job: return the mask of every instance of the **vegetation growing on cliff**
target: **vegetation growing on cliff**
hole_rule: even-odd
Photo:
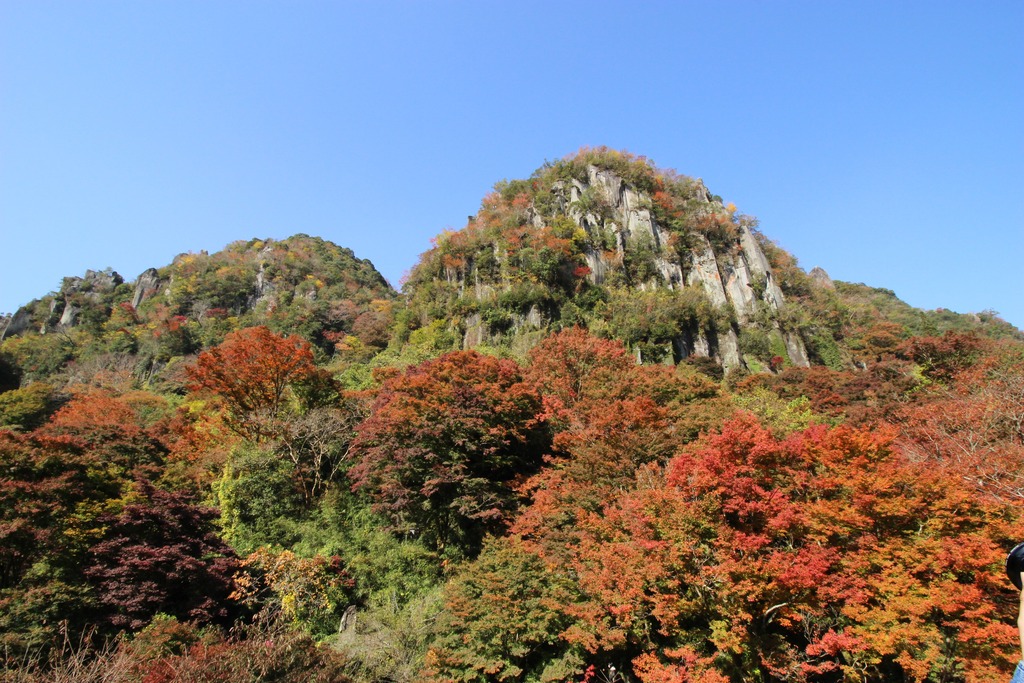
[[[0,642],[6,680],[443,681],[974,681],[1006,679],[1017,657],[1013,593],[1000,572],[1005,551],[1017,542],[1024,502],[1024,349],[1019,331],[986,314],[974,317],[910,309],[885,290],[815,280],[695,180],[657,169],[640,157],[596,148],[544,166],[528,180],[500,182],[464,231],[442,234],[397,297],[367,263],[324,241],[301,236],[278,242],[240,242],[217,254],[184,255],[136,288],[100,273],[28,307],[29,323],[0,346]],[[736,276],[740,261],[763,251],[772,278],[752,279],[742,309],[716,306],[688,270],[708,247],[722,277]],[[623,230],[600,184],[632,192],[645,230]],[[723,370],[711,341],[734,333],[743,363]],[[805,343],[810,363],[796,364],[786,346]],[[78,310],[61,325],[52,302]]]
[[[742,218],[709,196],[699,182],[652,166],[646,159],[604,148],[594,148],[542,166],[529,179],[499,182],[463,230],[441,234],[408,278],[409,310],[405,323],[413,327],[444,319],[454,333],[454,339],[509,345],[522,328],[555,330],[576,325],[606,329],[610,335],[625,340],[651,361],[664,357],[679,329],[640,329],[638,312],[623,320],[619,306],[641,289],[664,287],[665,307],[669,327],[703,325],[712,330],[729,323],[729,311],[714,309],[700,285],[690,286],[680,278],[669,282],[658,262],[671,263],[681,276],[688,267],[687,258],[696,234],[723,246],[735,241]],[[647,216],[644,230],[623,223],[621,212],[636,210]],[[637,204],[624,209],[619,194],[627,189]],[[606,173],[607,187],[593,177],[596,171]],[[652,308],[652,302],[632,305]]]

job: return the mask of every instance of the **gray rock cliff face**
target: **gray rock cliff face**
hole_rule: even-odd
[[[686,260],[667,250],[667,236],[654,220],[650,208],[652,199],[634,190],[613,172],[591,166],[588,170],[588,182],[574,181],[559,188],[566,213],[591,235],[599,230],[612,231],[616,236],[616,247],[620,258],[630,245],[642,241],[654,245],[655,263],[662,282],[641,283],[640,288],[663,286],[673,290],[687,286],[700,286],[713,306],[720,309],[731,307],[741,325],[753,319],[759,304],[767,307],[772,314],[778,313],[784,303],[784,295],[772,276],[770,263],[748,226],[741,225],[739,242],[734,249],[717,252],[707,237],[696,234],[691,236],[695,243]],[[676,354],[716,357],[727,370],[743,365],[735,329],[727,329],[709,337],[709,330],[699,330],[672,343]],[[809,366],[808,356],[802,340],[797,334],[781,330],[775,323],[785,342],[790,361],[795,365]],[[611,267],[603,253],[591,251],[586,254],[592,283],[599,284],[604,281]],[[588,192],[596,193],[610,211],[604,220],[594,212],[585,213],[578,209],[581,200]],[[713,209],[715,204],[711,194],[698,179],[693,191],[696,201]]]
[[[109,269],[105,271],[97,271],[87,270],[84,277],[69,277],[65,278],[58,296],[51,305],[53,314],[63,305],[57,325],[62,328],[69,328],[75,326],[79,316],[86,308],[99,305],[104,297],[111,292],[114,288],[123,283],[123,278],[116,272]]]
[[[134,292],[131,304],[133,308],[137,308],[145,301],[160,294],[166,287],[168,282],[160,277],[158,271],[154,268],[149,268],[136,278]]]
[[[67,277],[63,279],[60,289],[44,297],[37,299],[22,307],[5,321],[0,321],[0,339],[18,335],[34,329],[41,335],[55,330],[71,328],[78,324],[82,313],[91,309],[102,308],[108,305],[105,301],[115,288],[123,283],[123,278],[115,271],[108,269],[103,271],[87,270],[83,277]]]
[[[738,237],[733,245],[715,245],[702,233],[687,234],[688,248],[681,253],[671,245],[671,235],[655,220],[652,197],[635,189],[613,171],[589,165],[586,179],[559,180],[552,184],[553,214],[565,215],[585,231],[589,239],[582,252],[589,270],[587,277],[593,285],[604,285],[631,250],[642,249],[651,254],[654,276],[632,285],[641,290],[699,288],[713,307],[737,323],[715,329],[689,329],[671,344],[672,356],[678,359],[691,355],[716,358],[727,370],[744,366],[738,338],[739,329],[758,320],[774,320],[772,334],[781,337],[792,365],[809,366],[807,351],[799,335],[782,329],[777,319],[785,299],[773,276],[771,265],[749,227],[740,222]],[[476,299],[483,302],[496,296],[494,283],[481,284],[472,267],[465,271],[445,268],[444,277],[462,293],[471,285]],[[495,340],[486,322],[477,313],[464,320],[463,348],[467,348]],[[693,182],[691,199],[699,211],[702,206],[710,213],[726,212],[699,179]],[[511,325],[517,334],[542,327],[548,322],[535,307],[526,316],[514,316]],[[527,223],[540,230],[551,220],[532,207],[527,212]],[[500,262],[509,255],[498,252],[496,244],[495,259]]]
[[[8,318],[0,331],[0,340],[20,334],[31,328],[32,324],[32,318],[28,307],[22,307],[14,314]]]
[[[87,270],[83,277],[67,277],[63,279],[60,289],[40,299],[37,299],[22,307],[7,320],[0,334],[0,339],[17,335],[33,329],[42,334],[58,329],[72,328],[78,324],[82,313],[88,310],[107,306],[104,302],[114,289],[123,283],[123,278],[115,271],[109,269],[102,271]]]
[[[827,271],[820,267],[815,266],[809,273],[809,275],[814,282],[823,288],[833,290],[835,289],[835,284],[827,272]]]
[[[255,282],[255,290],[248,303],[249,309],[254,308],[260,304],[264,304],[272,306],[276,303],[276,292],[277,288],[267,275],[267,264],[266,260],[268,256],[274,249],[274,242],[269,239],[267,244],[260,252],[258,262],[258,270]],[[311,293],[315,296],[315,291]]]
[[[70,327],[74,326],[77,317],[81,310],[81,309],[71,303],[66,303],[58,324],[61,327]]]

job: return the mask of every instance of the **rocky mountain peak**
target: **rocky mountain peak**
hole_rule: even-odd
[[[835,284],[827,272],[827,271],[820,267],[815,266],[808,274],[810,277],[818,286],[831,290],[835,290]]]
[[[778,315],[786,300],[755,232],[755,222],[711,194],[702,181],[655,168],[643,159],[599,148],[541,168],[529,180],[501,182],[464,230],[440,240],[437,248],[426,254],[410,279],[409,290],[413,302],[432,300],[431,313],[420,307],[424,324],[441,311],[465,311],[466,316],[451,315],[451,330],[460,336],[462,347],[509,342],[509,338],[575,322],[626,337],[642,357],[681,360],[690,356],[714,358],[728,370],[749,364],[739,345],[742,329],[757,327],[787,364],[808,366],[808,355],[799,334],[785,328]],[[638,324],[622,311],[635,306],[657,307],[648,317],[660,320],[657,325]]]

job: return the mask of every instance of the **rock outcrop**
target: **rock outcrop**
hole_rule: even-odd
[[[64,278],[60,289],[40,299],[35,300],[22,307],[8,319],[0,332],[0,339],[15,336],[34,329],[41,334],[55,330],[72,328],[79,324],[82,314],[88,312],[93,319],[101,319],[109,314],[110,300],[116,288],[123,283],[123,278],[115,271],[108,269],[102,271],[87,270],[83,277],[72,276]]]
[[[115,288],[123,283],[123,278],[116,272],[109,269],[103,271],[87,270],[83,277],[66,277],[56,298],[51,304],[51,311],[54,315],[60,309],[57,326],[61,328],[74,327],[83,311],[96,308],[109,309],[107,300]],[[110,312],[105,309],[104,316]]]
[[[556,184],[554,189],[560,196],[559,206],[594,239],[604,232],[611,232],[615,237],[616,260],[621,261],[636,244],[648,244],[654,251],[654,264],[661,279],[638,283],[641,289],[663,286],[673,290],[687,285],[702,287],[713,306],[723,309],[731,304],[742,317],[752,307],[752,294],[736,281],[737,268],[731,259],[721,264],[707,238],[700,236],[688,264],[666,253],[667,236],[652,217],[651,200],[626,183],[612,171],[589,166],[587,182],[574,179],[568,184]],[[672,342],[674,356],[714,356],[728,369],[740,366],[741,362],[736,332],[730,328],[720,335],[709,335],[708,330],[693,330]],[[586,253],[591,283],[603,285],[612,266],[607,256],[597,249],[589,248]],[[707,205],[712,203],[712,195],[699,179],[693,190],[694,201]],[[589,193],[597,199],[605,215],[580,209],[581,199]],[[727,278],[723,278],[723,264]]]
[[[31,313],[29,307],[22,307],[15,313],[7,318],[2,330],[0,330],[0,340],[20,334],[31,328],[33,324]]]
[[[823,268],[815,266],[809,273],[810,278],[819,286],[826,289],[835,290],[835,284],[827,272]]]
[[[651,244],[655,252],[654,262],[660,276],[660,282],[641,283],[641,288],[661,286],[674,289],[684,286],[700,286],[717,309],[731,307],[741,325],[750,321],[762,304],[773,314],[777,314],[784,302],[783,293],[774,280],[768,260],[748,226],[740,222],[738,242],[731,249],[716,251],[707,236],[691,235],[696,243],[685,260],[665,249],[669,238],[653,218],[650,208],[652,200],[628,185],[613,172],[589,166],[587,182],[573,181],[569,188],[568,215],[591,233],[597,229],[610,230],[616,235],[617,257],[622,258],[630,245],[645,242]],[[715,355],[727,370],[742,365],[736,330],[729,328],[708,338],[709,330],[698,330],[673,341],[675,354],[704,356]],[[611,213],[603,222],[592,213],[585,214],[572,208],[584,194],[595,189]],[[773,326],[783,337],[790,361],[795,365],[808,366],[807,352],[798,334],[782,331],[777,322]],[[713,211],[725,211],[698,178],[691,189],[693,200]],[[599,285],[610,268],[606,257],[592,250],[587,256],[592,273],[592,282]]]
[[[137,277],[135,284],[134,292],[131,303],[132,307],[136,309],[145,301],[159,294],[166,288],[168,281],[160,277],[159,272],[154,268],[149,268]]]
[[[646,190],[613,169],[590,163],[548,181],[540,170],[528,190],[506,200],[505,213],[486,204],[476,216],[471,216],[464,237],[452,237],[453,244],[435,264],[427,253],[424,270],[436,268],[450,297],[474,299],[490,316],[473,311],[461,319],[456,315],[464,348],[493,343],[549,326],[557,320],[565,324],[564,312],[534,302],[514,296],[516,291],[543,277],[534,272],[517,274],[516,268],[545,248],[541,237],[536,245],[523,230],[550,235],[553,225],[560,225],[557,239],[566,239],[565,217],[576,227],[571,243],[586,279],[595,289],[626,288],[648,293],[664,290],[702,294],[718,321],[680,322],[678,337],[659,341],[676,362],[688,356],[713,357],[728,370],[746,365],[740,345],[741,329],[757,325],[773,340],[772,346],[793,365],[808,366],[808,353],[798,332],[783,328],[781,312],[786,301],[751,225],[737,218],[697,179],[669,177],[681,212],[698,224],[707,216],[710,227],[705,230],[661,222],[666,211],[654,194],[661,181],[647,176]],[[432,286],[414,272],[410,288]],[[510,238],[507,226],[518,219],[523,227]],[[624,264],[642,262],[642,266],[624,276]],[[480,242],[479,236],[490,231],[496,235],[492,242]],[[500,299],[520,301],[510,308]],[[524,209],[523,197],[533,197]]]

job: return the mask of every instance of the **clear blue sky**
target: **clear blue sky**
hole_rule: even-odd
[[[889,288],[914,306],[970,312],[992,309],[1024,328],[1024,2],[517,2],[101,1],[1,0],[0,22],[0,313],[57,289],[63,276],[111,266],[131,281],[146,267],[166,265],[178,252],[219,249],[234,240],[305,232],[335,241],[374,263],[395,286],[440,230],[461,227],[496,180],[527,176],[544,162],[590,144],[626,149],[704,181],[711,190],[761,220],[762,231],[795,254],[805,268],[821,265],[835,278]]]

